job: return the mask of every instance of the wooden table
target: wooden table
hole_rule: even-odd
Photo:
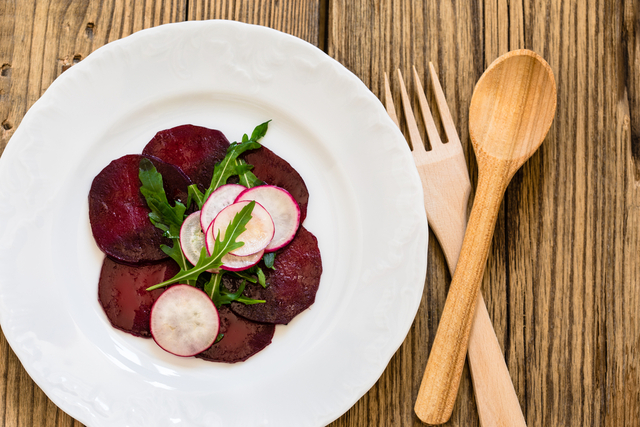
[[[414,64],[424,80],[428,61],[435,63],[465,149],[473,177],[477,170],[467,131],[468,106],[474,85],[486,67],[501,54],[516,48],[532,48],[549,61],[558,84],[558,114],[543,146],[510,183],[501,211],[483,285],[483,290],[528,426],[640,426],[640,1],[529,0],[521,2],[506,1],[316,0],[162,0],[132,1],[5,0],[0,2],[0,154],[30,107],[57,76],[102,45],[142,29],[176,21],[222,18],[269,26],[309,41],[353,71],[379,97],[383,91],[383,73],[400,68],[406,76]],[[360,401],[330,426],[420,426],[412,408],[451,278],[436,239],[431,235],[428,273],[422,304],[412,329],[379,381]],[[0,340],[0,426],[72,426],[82,425],[57,408],[31,380],[2,336]],[[450,425],[479,426],[469,374],[466,368]],[[394,80],[391,90],[399,100],[399,86]]]

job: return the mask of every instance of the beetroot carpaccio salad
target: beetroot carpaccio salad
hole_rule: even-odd
[[[179,356],[193,356],[209,361],[233,363],[245,360],[271,344],[276,325],[288,323],[314,302],[322,271],[321,259],[316,237],[301,225],[305,218],[309,194],[302,178],[291,165],[258,142],[267,132],[269,121],[255,127],[250,137],[245,134],[240,142],[230,143],[220,131],[192,125],[183,125],[158,132],[139,155],[126,155],[113,161],[94,178],[89,195],[89,214],[92,231],[98,247],[105,253],[98,286],[98,299],[113,327],[138,337],[153,338],[162,349]]]

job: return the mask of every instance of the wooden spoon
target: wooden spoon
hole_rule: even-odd
[[[478,185],[461,252],[420,388],[414,411],[422,421],[429,424],[442,424],[450,418],[456,398],[468,344],[468,340],[476,303],[502,198],[509,182],[515,173],[542,143],[552,123],[556,108],[556,85],[551,68],[540,56],[530,50],[519,50],[505,54],[493,62],[481,77],[475,88],[469,111],[469,131],[479,167]]]

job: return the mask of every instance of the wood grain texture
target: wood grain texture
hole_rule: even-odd
[[[558,85],[558,114],[544,145],[512,180],[501,209],[482,286],[485,299],[529,426],[640,426],[640,216],[640,1],[544,0],[429,1],[297,0],[165,0],[86,0],[0,1],[0,153],[28,109],[61,72],[100,46],[146,27],[187,19],[223,18],[267,25],[295,35],[321,47],[360,77],[378,97],[383,94],[383,74],[399,68],[408,76],[414,63],[424,82],[428,61],[434,61],[475,182],[477,169],[467,133],[468,107],[475,82],[497,56],[515,48],[530,48],[543,56],[553,68]],[[436,239],[431,236],[428,274],[421,307],[411,331],[376,385],[331,427],[423,426],[413,413],[413,404],[451,278]],[[81,426],[55,406],[30,379],[5,341],[0,335],[0,426]],[[460,393],[449,425],[479,426],[470,379],[465,367]],[[392,81],[393,96],[399,99],[399,87]]]
[[[97,48],[111,41],[119,39],[139,30],[170,22],[184,20],[186,13],[186,0],[154,0],[145,2],[108,0],[104,1],[73,1],[51,0],[39,2],[18,0],[0,2],[0,123],[0,155],[26,112],[44,92],[54,79],[70,66],[80,61]]]
[[[294,35],[320,48],[324,32],[324,27],[320,25],[322,10],[320,0],[307,0],[301,1],[289,0],[285,1],[271,0],[216,0],[194,1],[189,0],[188,20],[219,19],[227,19],[265,26]]]

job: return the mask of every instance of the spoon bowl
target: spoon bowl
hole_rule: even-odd
[[[538,54],[528,50],[520,50],[505,54],[493,62],[478,81],[471,102],[469,114],[469,130],[479,168],[477,188],[460,255],[418,394],[422,398],[417,400],[414,410],[422,421],[432,425],[445,423],[450,417],[455,402],[468,345],[468,341],[478,295],[502,198],[508,184],[515,173],[542,143],[551,125],[556,109],[556,85],[551,68]]]
[[[527,50],[519,50],[505,54],[492,63],[476,84],[469,110],[469,130],[472,143],[480,165],[486,156],[511,162],[511,169],[514,174],[530,156],[538,149],[545,137],[554,118],[556,106],[556,86],[551,67],[537,53]]]

